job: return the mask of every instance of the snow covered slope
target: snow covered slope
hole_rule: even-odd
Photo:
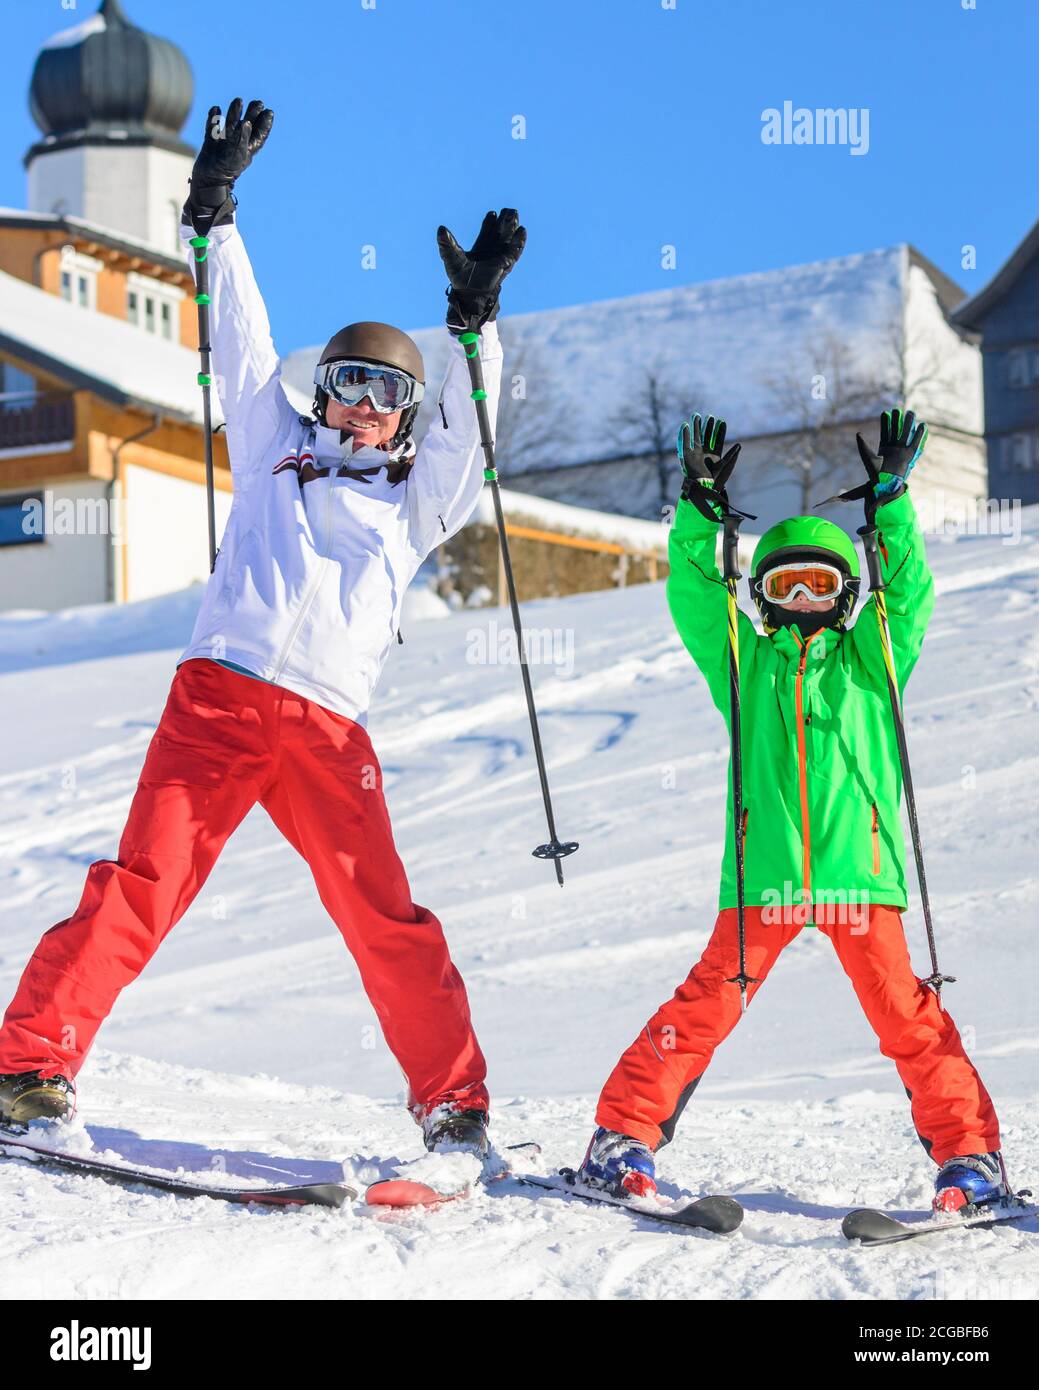
[[[721,1050],[660,1164],[664,1177],[691,1191],[729,1190],[748,1207],[744,1230],[727,1240],[655,1229],[520,1188],[493,1188],[466,1203],[379,1219],[364,1211],[261,1212],[139,1193],[0,1160],[0,1297],[677,1297],[854,1298],[1034,1297],[1039,1287],[1038,1231],[1011,1227],[867,1253],[845,1245],[838,1218],[847,1205],[874,1203],[905,1211],[926,1203],[932,1178],[893,1068],[882,1059],[826,940],[807,930],[790,948],[745,1020]],[[549,1166],[576,1161],[588,1136],[596,1092],[617,1055],[693,964],[714,919],[724,808],[725,730],[670,625],[660,585],[527,606],[555,663],[534,668],[561,834],[582,841],[563,890],[529,851],[545,837],[517,668],[500,659],[507,619],[496,609],[404,624],[406,641],[389,665],[370,728],[387,774],[388,800],[417,899],[440,913],[468,987],[492,1074],[498,1143],[540,1139]],[[303,864],[258,811],[245,821],[201,896],[138,983],[124,993],[81,1077],[81,1122],[147,1157],[158,1142],[188,1170],[276,1168],[287,1175],[350,1159],[415,1155],[419,1135],[399,1105],[401,1083],[338,935],[322,910]],[[1035,1182],[1038,956],[1035,786],[1039,769],[1039,516],[1031,511],[1019,545],[979,536],[931,542],[939,598],[930,633],[906,699],[942,967],[959,978],[947,998],[1001,1111],[1012,1179]],[[6,738],[0,781],[0,995],[6,1001],[40,932],[73,910],[89,862],[111,855],[198,596],[189,593],[128,608],[0,618],[0,690]],[[917,969],[927,963],[919,912],[906,919]]]

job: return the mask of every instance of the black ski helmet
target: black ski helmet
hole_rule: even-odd
[[[317,365],[321,366],[339,359],[353,359],[396,368],[415,378],[420,383],[425,384],[424,362],[418,346],[406,333],[390,325],[374,321],[363,321],[346,326],[333,336],[326,345]],[[403,411],[398,431],[386,447],[392,450],[408,443],[418,409],[417,402]],[[327,393],[318,386],[312,408],[319,424],[326,425],[325,411],[328,399]]]

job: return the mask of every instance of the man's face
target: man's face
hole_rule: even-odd
[[[325,411],[326,422],[330,428],[343,431],[352,438],[352,452],[365,446],[378,447],[389,442],[397,432],[403,412],[399,411],[388,414],[382,414],[375,410],[369,398],[365,397],[358,405],[346,406],[330,398],[327,403]]]

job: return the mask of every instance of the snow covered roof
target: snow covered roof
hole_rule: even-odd
[[[0,207],[0,227],[19,229],[40,227],[65,232],[70,236],[81,237],[133,257],[144,257],[165,269],[187,274],[189,268],[180,256],[142,239],[136,239],[84,219],[70,215]]]
[[[980,329],[989,310],[1007,294],[1024,271],[1039,254],[1039,222],[1036,222],[1027,235],[987,284],[975,295],[962,301],[952,313],[952,318],[959,324],[972,329]]]
[[[72,387],[89,389],[118,405],[137,405],[200,424],[202,420],[201,392],[196,380],[200,363],[195,351],[149,334],[120,319],[80,307],[0,271],[0,348],[67,381]],[[214,395],[214,410],[220,415]]]
[[[890,379],[910,263],[930,265],[906,244],[886,249],[623,298],[501,318],[501,331],[506,350],[506,373],[523,372],[528,378],[528,400],[533,398],[538,381],[545,381],[566,404],[567,436],[554,441],[546,467],[646,452],[642,418],[623,428],[616,423],[617,410],[638,388],[647,368],[659,364],[664,380],[675,384],[675,418],[698,408],[723,408],[730,420],[738,420],[741,439],[797,427],[789,407],[779,403],[767,382],[831,337],[848,347],[858,368],[876,378]],[[436,382],[445,367],[448,343],[443,329],[422,329],[413,334],[426,359],[428,381]],[[319,347],[297,350],[286,358],[283,374],[289,385],[307,393]],[[418,426],[435,406],[436,391],[428,392]],[[935,286],[943,298],[948,285]]]

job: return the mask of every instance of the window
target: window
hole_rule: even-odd
[[[179,336],[179,301],[184,298],[184,293],[178,288],[135,272],[129,275],[127,281],[127,321],[154,336],[159,336],[168,341],[175,341]]]
[[[0,497],[0,547],[37,543],[42,542],[45,538],[41,529],[31,525],[33,516],[39,517],[42,513],[43,499],[39,494]],[[25,503],[35,504],[35,510],[27,509]]]
[[[1019,433],[1005,438],[1003,453],[1005,470],[1010,473],[1026,473],[1039,469],[1039,433]]]
[[[38,393],[36,380],[29,374],[6,362],[0,362],[0,410],[7,411],[20,410],[32,405]]]
[[[98,276],[103,267],[103,261],[79,252],[71,245],[65,245],[61,252],[60,295],[68,302],[89,310],[96,310]]]
[[[1039,385],[1039,346],[1031,345],[1013,349],[1007,353],[1007,380],[1010,387],[1016,389],[1025,389]]]

